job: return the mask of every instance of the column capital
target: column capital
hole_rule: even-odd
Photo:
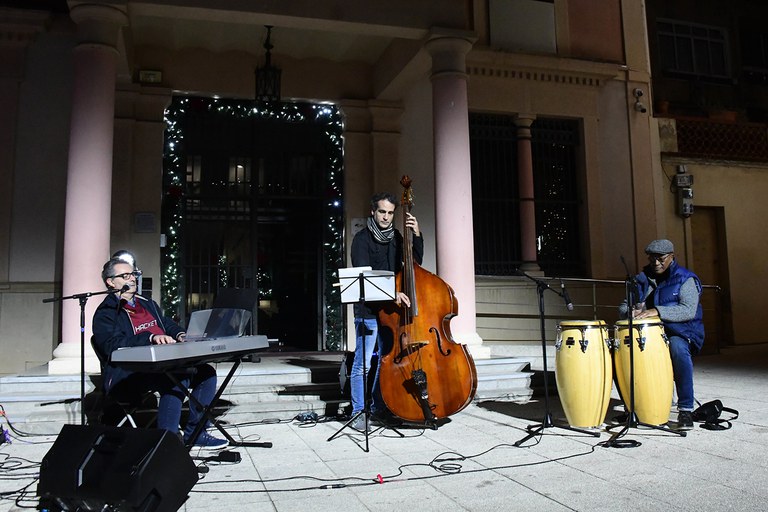
[[[437,74],[446,73],[455,73],[466,74],[466,56],[471,49],[477,38],[473,33],[443,29],[441,30],[433,30],[428,37],[425,43],[425,47],[431,56],[432,60],[432,72],[433,76]]]
[[[533,122],[537,119],[537,114],[519,113],[514,116],[513,122],[518,128],[530,128]]]
[[[403,107],[399,104],[389,103],[378,101],[370,101],[368,107],[371,114],[372,128],[372,132],[377,132],[400,133],[401,127],[401,120],[403,112]]]
[[[536,114],[530,114],[520,113],[515,116],[513,121],[517,129],[517,135],[520,140],[529,139],[531,138],[531,127],[536,118]]]
[[[128,19],[125,5],[118,3],[109,3],[93,1],[76,3],[70,8],[70,17],[78,25],[78,43],[103,44],[114,48],[118,48],[118,39],[121,27],[128,25]]]
[[[344,117],[346,132],[362,132],[366,133],[381,132],[400,133],[400,121],[403,111],[402,104],[382,101],[348,100],[342,100],[339,104]]]

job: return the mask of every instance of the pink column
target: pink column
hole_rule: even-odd
[[[72,9],[71,16],[78,24],[80,43],[74,50],[74,82],[70,134],[63,255],[63,296],[104,290],[104,285],[100,278],[101,267],[110,255],[110,242],[113,144],[117,56],[116,45],[120,26],[125,24],[125,14],[110,5],[79,5]],[[78,300],[67,300],[62,303],[62,342],[54,351],[54,359],[49,364],[49,373],[78,373],[80,368],[80,308]],[[87,301],[85,324],[86,356],[89,360],[88,371],[98,371],[98,365],[90,347],[91,317],[104,296],[95,296]]]
[[[535,119],[534,115],[519,114],[514,121],[517,127],[517,136],[519,195],[520,204],[519,208],[521,240],[521,254],[523,262],[520,269],[527,272],[541,271],[537,262],[537,247],[535,217],[535,201],[533,167],[531,141],[531,125]]]
[[[482,342],[476,331],[475,276],[474,261],[472,201],[468,115],[467,80],[465,68],[465,57],[473,45],[470,40],[459,37],[434,37],[425,44],[432,58],[432,78],[436,211],[436,241],[438,274],[455,290],[459,303],[459,315],[451,321],[451,330],[455,341],[467,344],[474,354],[480,352],[478,348]]]

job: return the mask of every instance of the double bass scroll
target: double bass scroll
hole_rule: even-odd
[[[439,277],[422,268],[413,258],[413,232],[405,223],[413,205],[413,196],[410,177],[404,176],[400,182],[404,189],[401,204],[403,208],[403,266],[396,276],[396,288],[410,297],[410,306],[388,302],[379,311],[381,358],[379,379],[382,396],[389,410],[395,415],[407,421],[432,424],[465,408],[473,399],[477,386],[477,375],[475,365],[466,346],[455,342],[450,333],[450,320],[458,314],[458,301],[452,288]]]

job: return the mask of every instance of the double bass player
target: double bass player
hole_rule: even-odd
[[[397,206],[395,197],[389,193],[377,193],[371,197],[371,213],[367,220],[367,226],[355,235],[351,249],[352,267],[370,266],[374,270],[385,270],[397,273],[401,270],[403,259],[403,235],[393,226],[394,216]],[[350,385],[353,417],[364,409],[365,403],[365,390],[374,348],[379,346],[379,324],[376,304],[356,303],[354,307],[354,320],[356,336],[355,352],[350,377]],[[373,424],[381,425],[394,420],[388,412],[380,393],[378,374],[381,356],[375,371],[370,414]],[[409,212],[405,212],[405,228],[412,230],[412,244],[414,259],[420,264],[423,258],[424,243],[417,219]],[[358,431],[365,431],[365,416],[359,414],[351,426]],[[410,298],[400,290],[396,297],[396,304],[410,307]]]

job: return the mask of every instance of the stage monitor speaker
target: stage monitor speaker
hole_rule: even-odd
[[[143,429],[97,426],[65,425],[51,448],[42,460],[37,491],[42,509],[61,511],[94,511],[98,510],[154,512],[177,511],[187,499],[189,492],[198,480],[198,473],[195,465],[179,438],[168,431],[157,429]]]

